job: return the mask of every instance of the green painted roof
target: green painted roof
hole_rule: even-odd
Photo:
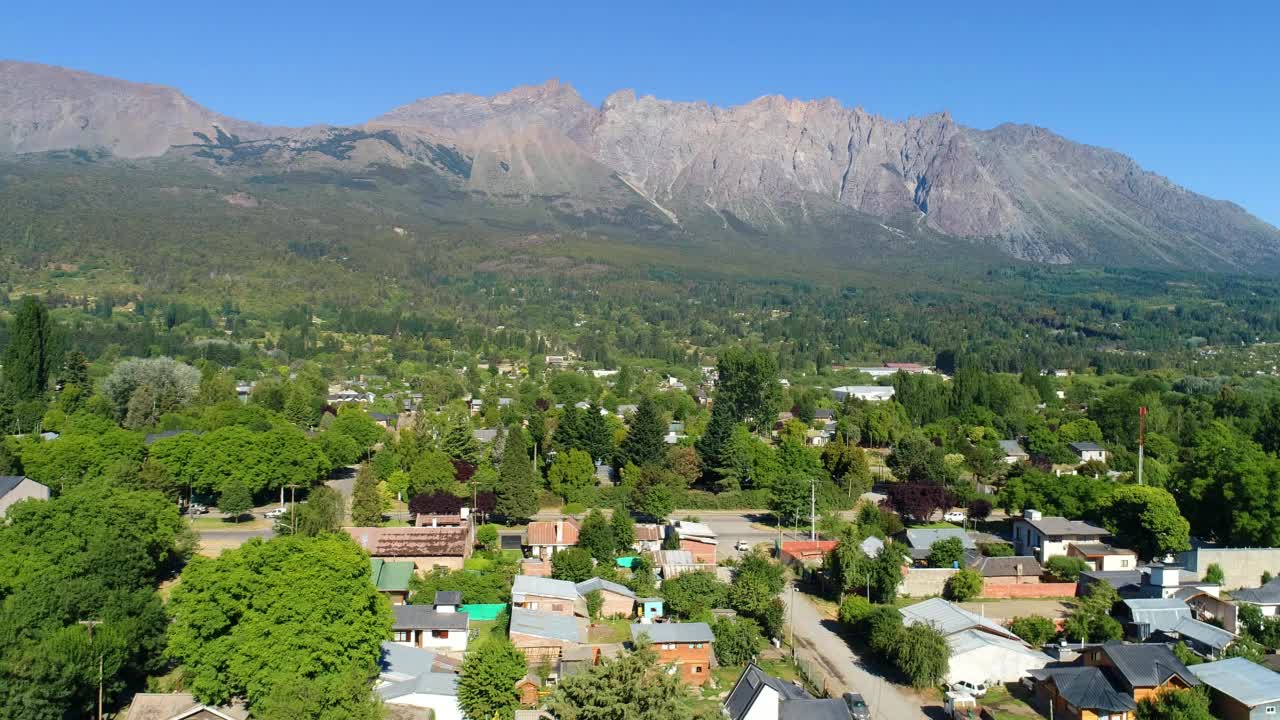
[[[407,591],[410,580],[414,572],[415,567],[413,561],[396,561],[390,562],[379,559],[371,559],[371,566],[372,580],[379,591]]]

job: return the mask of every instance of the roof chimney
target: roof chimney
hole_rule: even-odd
[[[563,528],[563,519],[555,521],[555,539],[557,545],[563,544],[564,535]]]
[[[1023,519],[1031,521],[1040,521],[1042,518],[1042,514],[1039,510],[1031,509],[1024,509],[1023,514]]]

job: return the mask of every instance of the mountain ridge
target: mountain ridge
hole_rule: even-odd
[[[1077,143],[1036,125],[1006,123],[984,130],[961,125],[946,111],[897,121],[830,99],[801,100],[772,94],[726,108],[701,101],[671,101],[623,88],[593,107],[571,85],[555,79],[488,96],[456,92],[413,100],[355,126],[273,127],[236,120],[203,107],[171,87],[129,82],[64,68],[0,61],[0,155],[99,148],[126,159],[178,154],[226,173],[237,167],[287,171],[315,169],[356,175],[383,166],[434,174],[455,190],[503,207],[543,202],[560,214],[611,223],[647,205],[642,227],[664,222],[693,236],[705,233],[754,234],[782,243],[799,236],[821,236],[834,252],[863,240],[868,219],[920,239],[942,236],[987,246],[1013,258],[1037,262],[1159,263],[1172,266],[1251,270],[1280,267],[1280,233],[1236,204],[1194,193],[1114,150]]]

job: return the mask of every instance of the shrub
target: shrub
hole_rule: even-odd
[[[714,651],[720,664],[733,666],[744,665],[754,658],[766,644],[757,623],[750,618],[717,618],[712,627],[715,638]]]
[[[940,685],[948,670],[949,662],[949,647],[946,640],[940,632],[927,623],[917,623],[909,627],[899,630],[892,654],[893,663],[913,687],[919,689]]]
[[[947,580],[944,590],[944,594],[950,601],[962,602],[977,597],[981,594],[983,587],[982,577],[977,571],[967,568],[961,570]]]
[[[964,555],[963,542],[957,537],[948,537],[933,543],[930,547],[928,562],[931,567],[940,568],[946,568],[955,566],[963,561]]]
[[[873,651],[882,656],[889,657],[903,628],[901,615],[897,608],[890,606],[877,606],[867,617],[863,625],[868,645]]]
[[[1224,571],[1218,563],[1211,563],[1207,568],[1204,577],[1204,582],[1220,585],[1224,580]]]
[[[856,626],[868,617],[876,607],[865,597],[858,595],[850,595],[841,602],[838,615],[841,622],[851,626]]]
[[[1053,621],[1043,616],[1031,615],[1014,619],[1010,626],[1010,630],[1028,643],[1036,647],[1044,645],[1052,639],[1056,633],[1056,628]]]
[[[979,545],[980,552],[987,557],[1010,557],[1014,555],[1014,550],[1012,544],[1001,542],[983,543]]]
[[[1082,572],[1089,568],[1083,559],[1075,557],[1063,556],[1054,556],[1045,565],[1045,570],[1047,575],[1056,582],[1076,582]]]

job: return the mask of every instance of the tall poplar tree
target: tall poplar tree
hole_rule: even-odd
[[[351,511],[352,521],[354,525],[363,527],[380,525],[382,521],[382,498],[378,486],[378,479],[370,465],[366,463],[361,465],[357,473],[353,489]]]
[[[46,389],[49,380],[52,325],[46,308],[40,300],[33,296],[25,296],[21,301],[10,327],[10,338],[3,357],[5,380],[9,390],[17,400],[29,400],[41,398]]]
[[[539,488],[535,478],[535,473],[523,430],[514,424],[509,430],[498,478],[496,512],[509,519],[521,520],[530,518],[537,512]]]

